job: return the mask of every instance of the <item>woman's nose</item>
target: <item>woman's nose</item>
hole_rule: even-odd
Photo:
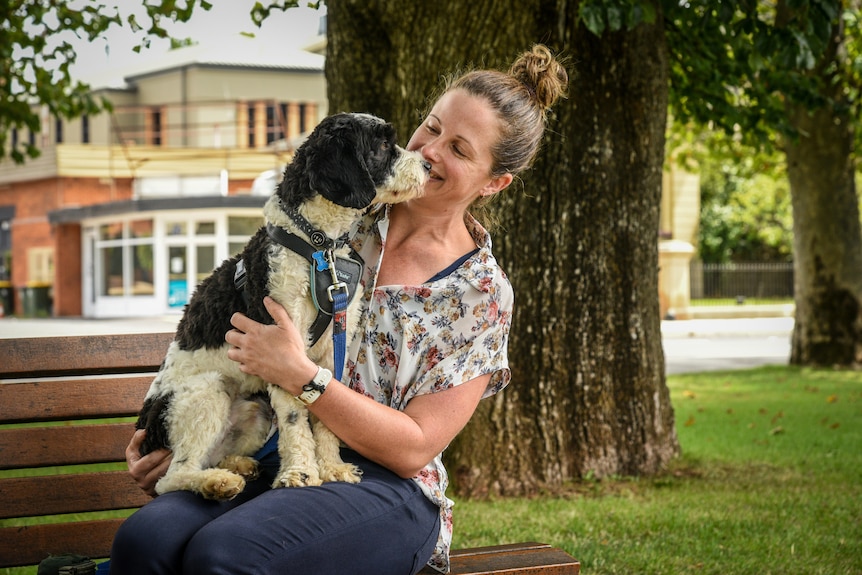
[[[433,143],[433,141],[428,141],[423,144],[420,149],[420,152],[426,160],[433,162],[439,160],[439,152],[437,148]]]

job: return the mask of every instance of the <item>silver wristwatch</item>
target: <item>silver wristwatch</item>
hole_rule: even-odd
[[[322,395],[333,376],[331,371],[322,367],[318,367],[318,371],[314,378],[302,388],[302,392],[297,398],[306,405],[310,405]]]

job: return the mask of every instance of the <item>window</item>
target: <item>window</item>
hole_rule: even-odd
[[[249,104],[247,107],[247,114],[248,118],[247,123],[248,139],[247,143],[249,148],[255,148],[255,108],[254,104]]]
[[[90,129],[89,116],[84,114],[81,118],[81,143],[86,144],[90,143]]]
[[[160,108],[154,108],[150,110],[151,132],[150,143],[155,146],[162,146],[162,112]]]
[[[28,283],[47,284],[49,285],[53,283],[54,275],[54,255],[53,248],[47,247],[32,248],[27,250],[28,268]]]
[[[278,105],[280,116],[280,138],[290,138],[289,134],[287,133],[288,113],[288,103],[283,102]]]
[[[302,134],[306,133],[310,128],[306,123],[306,111],[307,105],[304,103],[299,103],[299,133]]]
[[[264,219],[259,216],[251,216],[247,217],[235,216],[228,216],[228,254],[232,256],[240,253],[251,236],[255,234],[264,223]]]
[[[266,106],[266,142],[268,145],[273,143],[279,135],[278,123],[276,115],[276,107],[270,104]]]
[[[63,129],[63,122],[61,118],[55,118],[55,143],[59,144],[63,143],[64,138]]]
[[[101,224],[96,245],[97,277],[97,293],[102,296],[150,296],[154,294],[154,264],[153,219]]]

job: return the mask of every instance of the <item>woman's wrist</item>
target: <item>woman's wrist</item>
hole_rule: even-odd
[[[303,363],[294,371],[286,377],[280,385],[283,389],[295,397],[300,396],[303,392],[303,387],[315,378],[318,372],[320,366],[309,360]]]

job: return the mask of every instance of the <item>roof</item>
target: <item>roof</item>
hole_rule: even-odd
[[[140,78],[164,73],[193,66],[216,68],[236,68],[277,70],[301,72],[322,73],[324,69],[325,56],[296,48],[285,49],[251,38],[239,35],[232,37],[209,40],[195,45],[182,47],[151,58],[147,62],[122,70],[122,78],[116,75],[104,76],[90,82],[92,88],[125,88]]]

